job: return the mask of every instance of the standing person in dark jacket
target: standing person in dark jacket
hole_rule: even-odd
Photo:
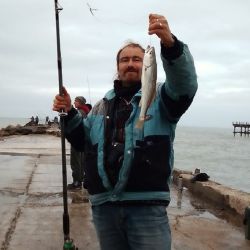
[[[70,165],[71,165],[73,182],[69,184],[68,185],[68,190],[72,191],[76,190],[80,190],[82,188],[82,184],[84,180],[84,153],[80,151],[77,151],[71,144]],[[75,108],[76,108],[83,118],[86,118],[90,110],[88,106],[86,104],[86,99],[82,96],[77,96],[75,99],[74,104]]]
[[[139,44],[129,43],[118,51],[117,58],[117,78],[114,82],[114,88],[107,93],[104,98],[95,105],[85,121],[77,115],[77,111],[71,107],[70,96],[64,88],[64,96],[57,95],[54,100],[53,110],[59,111],[63,108],[68,114],[66,121],[66,137],[78,150],[85,149],[86,159],[86,176],[88,180],[88,186],[89,198],[92,205],[93,220],[102,250],[166,250],[171,248],[171,236],[166,209],[170,201],[169,183],[173,166],[173,145],[176,125],[180,118],[190,105],[197,90],[197,79],[193,59],[187,46],[172,35],[167,21],[163,15],[149,14],[149,35],[155,34],[160,38],[161,50],[161,58],[166,76],[165,82],[157,84],[155,101],[151,103],[147,113],[152,118],[144,122],[143,129],[138,129],[135,125],[140,113],[139,102],[141,98],[141,78],[144,50]]]

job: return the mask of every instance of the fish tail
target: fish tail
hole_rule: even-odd
[[[136,123],[135,127],[139,129],[143,129],[142,128],[144,124],[144,119],[142,120],[143,119],[138,119],[138,121]]]

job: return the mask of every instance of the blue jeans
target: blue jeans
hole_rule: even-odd
[[[101,250],[171,250],[171,233],[168,221],[168,218],[165,206],[152,205],[142,206],[122,206],[105,204],[98,206],[92,206],[92,212],[93,220],[101,248]]]

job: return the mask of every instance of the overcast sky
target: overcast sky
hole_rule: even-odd
[[[199,89],[192,105],[182,118],[180,125],[197,126],[230,127],[233,121],[250,122],[250,18],[249,14],[250,6],[250,0],[211,0],[206,2],[198,0],[174,0],[170,1],[158,0],[108,0],[62,0],[58,2],[64,8],[60,13],[61,50],[62,55],[63,81],[73,99],[76,95],[82,95],[93,104],[102,97],[113,86],[113,82],[116,71],[115,62],[116,53],[128,38],[138,42],[145,47],[149,44],[156,46],[158,66],[158,81],[164,81],[164,75],[159,55],[159,39],[154,36],[150,37],[147,33],[149,13],[156,13],[164,15],[168,20],[171,30],[177,37],[188,45],[194,58],[199,82]],[[0,117],[30,117],[37,114],[42,118],[48,115],[52,117],[57,114],[51,110],[53,97],[58,91],[55,13],[53,0],[0,0]],[[87,1],[93,9],[97,9],[92,16],[87,5]]]

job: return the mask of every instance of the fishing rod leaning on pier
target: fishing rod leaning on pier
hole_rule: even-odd
[[[61,135],[61,139],[62,161],[62,168],[63,190],[63,205],[64,209],[63,214],[63,225],[64,239],[64,243],[63,250],[67,249],[70,250],[77,250],[78,248],[74,245],[73,241],[70,237],[70,226],[68,208],[67,184],[67,176],[66,159],[65,138],[65,118],[68,114],[62,110],[59,114],[60,118]],[[56,28],[57,50],[58,75],[59,85],[59,93],[62,97],[63,93],[63,91],[62,66],[61,51],[60,44],[60,40],[59,19],[59,13],[62,9],[63,8],[59,5],[57,0],[55,0],[55,8]]]

